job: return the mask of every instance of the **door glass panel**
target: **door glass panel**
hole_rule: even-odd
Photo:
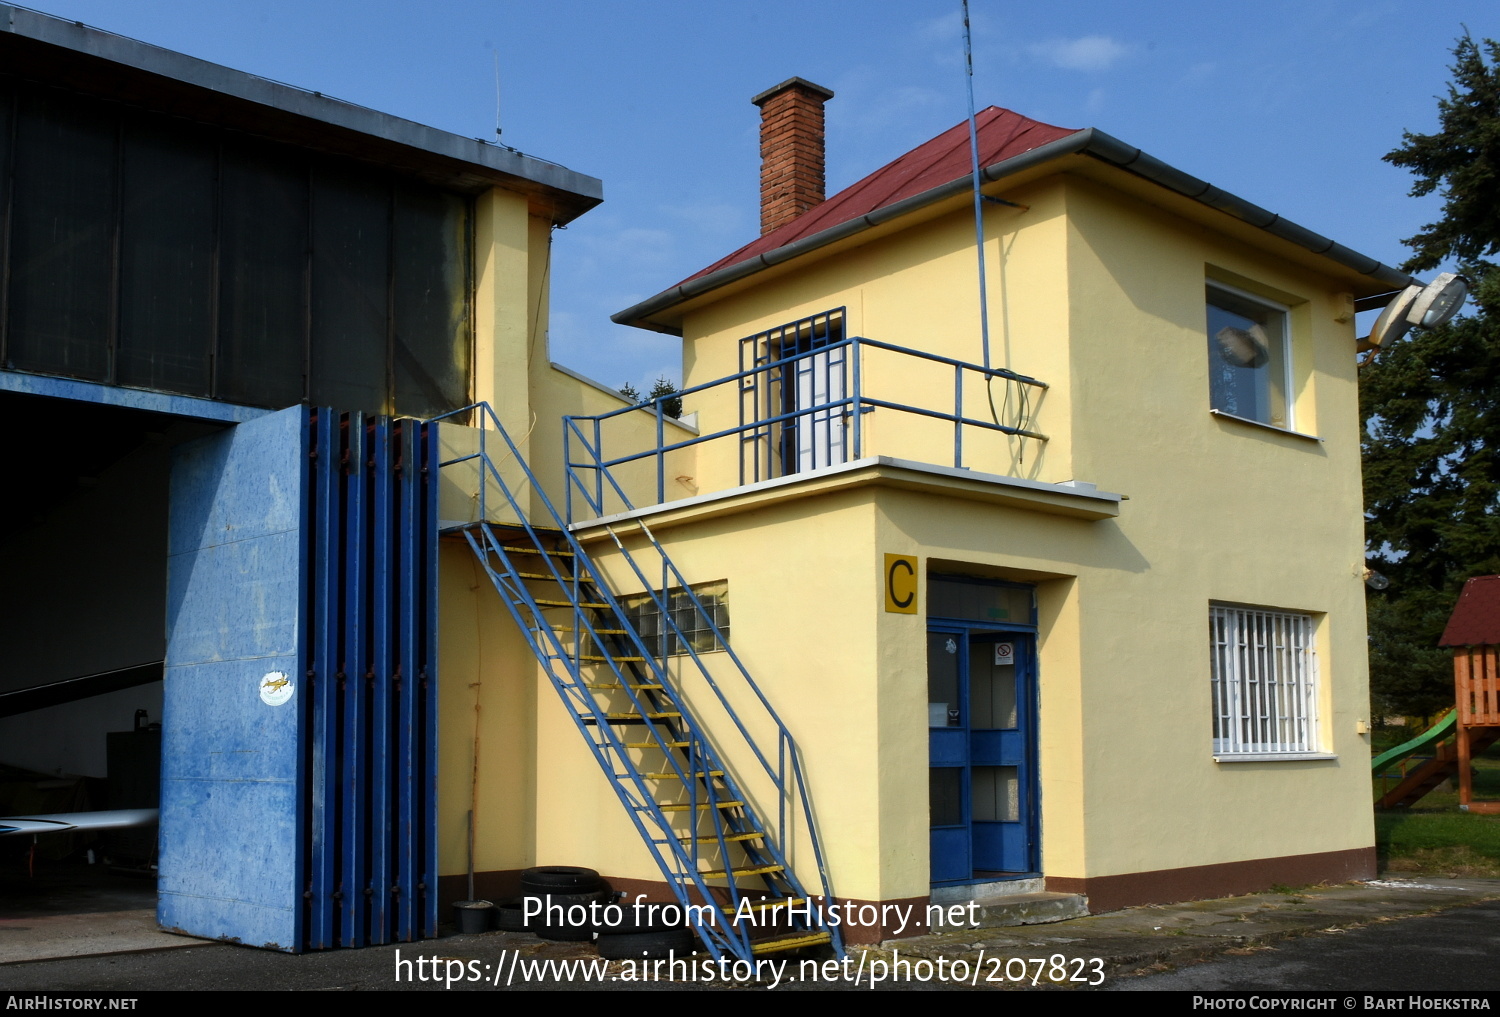
[[[997,646],[1013,647],[1014,643],[983,642],[971,645],[970,662],[970,693],[971,727],[977,729],[1014,729],[1017,725],[1016,668],[1013,663],[1014,654],[997,654]],[[997,657],[1004,657],[1008,663],[996,663]]]
[[[934,577],[928,581],[929,603],[929,615],[933,617],[955,618],[1028,625],[1033,623],[1033,592],[1031,588],[1005,586]]]
[[[972,768],[971,787],[971,805],[974,822],[1019,822],[1019,789],[1018,766],[979,767]]]
[[[929,776],[930,825],[934,827],[959,825],[963,824],[962,801],[962,770],[957,768],[930,768]]]
[[[929,727],[960,727],[962,719],[959,682],[958,634],[928,632]]]

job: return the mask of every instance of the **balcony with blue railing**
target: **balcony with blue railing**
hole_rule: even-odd
[[[1036,423],[1049,385],[1032,377],[877,340],[841,334],[840,318],[830,324],[811,319],[741,341],[739,371],[635,406],[597,415],[564,417],[568,519],[582,523],[653,508],[730,497],[864,469],[924,474],[936,485],[962,483],[993,487],[998,500],[1055,504],[1062,513],[1097,519],[1116,514],[1118,497],[1096,493],[1091,485],[1038,479],[1049,436]],[[699,434],[673,439],[666,405],[676,398]]]

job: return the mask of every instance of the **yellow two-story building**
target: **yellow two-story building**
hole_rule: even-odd
[[[966,126],[956,127],[826,201],[822,190],[822,88],[796,78],[763,94],[763,236],[616,319],[683,336],[684,392],[637,408],[547,356],[551,233],[602,200],[601,182],[559,166],[33,12],[0,5],[0,405],[19,436],[5,454],[19,495],[7,512],[0,760],[73,799],[5,812],[132,812],[142,871],[159,873],[159,921],[174,930],[293,951],[431,937],[453,899],[510,894],[531,865],[591,866],[622,890],[697,904],[706,948],[743,959],[777,946],[867,941],[925,928],[919,906],[1051,890],[1092,909],[1371,874],[1375,863],[1366,771],[1362,549],[1353,313],[1410,280],[1094,131],[1066,131],[993,108],[978,115],[979,222]],[[112,786],[107,802],[82,797],[88,777]],[[117,734],[136,748],[112,761]]]
[[[693,711],[745,799],[781,831],[784,861],[816,895],[820,867],[840,901],[903,905],[1047,890],[1082,895],[1091,910],[1373,875],[1375,860],[1367,781],[1365,623],[1354,313],[1410,279],[1094,130],[1059,129],[995,107],[977,115],[982,241],[978,251],[968,125],[957,126],[825,201],[822,195],[822,88],[795,78],[762,95],[763,236],[695,276],[617,315],[615,321],[683,336],[682,427],[655,406],[570,419],[565,480],[571,534],[642,634],[631,649],[578,651],[584,676],[645,654],[678,689],[667,709]],[[534,828],[512,830],[518,854],[596,867],[635,889],[660,880],[650,844],[633,835],[627,812],[606,808],[611,785],[545,694],[537,698],[536,727],[496,750],[536,779],[525,797]],[[678,825],[678,839],[708,843],[700,868],[724,884],[744,845]],[[893,934],[895,924],[876,919],[844,928],[853,941]],[[654,725],[627,710],[579,729]],[[778,769],[777,751],[792,752],[801,769]],[[780,863],[756,853],[743,871]]]

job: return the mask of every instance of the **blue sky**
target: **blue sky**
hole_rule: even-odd
[[[607,383],[647,387],[656,375],[679,373],[675,340],[609,323],[609,314],[663,289],[751,239],[758,233],[758,120],[750,96],[795,74],[835,90],[827,107],[829,193],[964,119],[965,100],[958,0],[697,0],[430,0],[422,4],[384,0],[32,0],[36,9],[470,136],[494,137],[498,62],[503,143],[603,179],[606,203],[554,236],[552,357]],[[1380,161],[1406,131],[1432,132],[1455,38],[1467,28],[1475,38],[1500,37],[1500,4],[1485,0],[1418,3],[1332,0],[1152,3],[973,0],[977,99],[1065,127],[1097,127],[1159,158],[1389,264],[1405,260],[1401,241],[1438,215],[1439,200],[1409,198],[1410,175]]]

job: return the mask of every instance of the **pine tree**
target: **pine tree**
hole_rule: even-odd
[[[670,397],[663,400],[663,415],[678,419],[682,413],[682,400],[675,396],[678,390],[674,383],[667,378],[663,376],[656,380],[646,398],[653,400],[662,397]]]
[[[1500,573],[1500,268],[1486,259],[1500,252],[1500,44],[1463,38],[1456,43],[1448,98],[1439,100],[1440,131],[1431,135],[1404,134],[1404,144],[1384,158],[1414,173],[1413,196],[1439,192],[1444,198],[1443,217],[1404,242],[1416,252],[1403,267],[1418,273],[1455,261],[1474,287],[1469,312],[1444,327],[1417,331],[1365,364],[1360,373],[1368,564],[1392,580],[1388,590],[1368,593],[1372,692],[1378,706],[1389,712],[1431,714],[1452,704],[1451,658],[1436,646],[1465,578]]]

